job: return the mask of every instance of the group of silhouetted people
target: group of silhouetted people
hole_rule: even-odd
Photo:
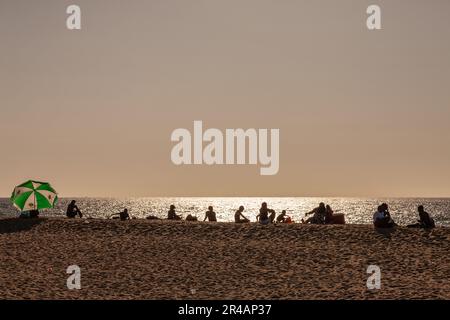
[[[330,205],[326,205],[322,201],[319,206],[310,211],[305,213],[305,217],[313,215],[306,220],[302,219],[302,223],[308,224],[345,224],[344,215],[342,214],[335,215],[333,210]]]
[[[76,204],[76,200],[72,200],[69,204],[67,208],[66,213],[67,218],[76,218],[76,216],[80,216],[78,217],[80,218],[84,217],[81,211]],[[122,221],[131,219],[131,217],[128,212],[128,209],[125,208],[123,211],[116,213],[112,214],[109,218],[114,219],[118,219],[122,220]]]
[[[311,215],[307,220],[302,219],[301,223],[321,224],[345,223],[345,220],[341,221],[336,220],[343,220],[343,215],[339,214],[335,215],[330,205],[326,205],[322,201],[319,206],[310,211],[305,213],[305,217]],[[282,210],[281,214],[276,217],[276,213],[274,209],[269,208],[266,202],[263,202],[256,217],[256,221],[263,225],[267,225],[273,223],[293,223],[292,219],[287,215],[286,210]],[[376,228],[393,228],[397,225],[392,218],[387,204],[383,203],[378,206],[377,210],[373,215],[373,223]],[[406,226],[410,228],[435,228],[435,221],[430,217],[429,213],[425,211],[422,204],[418,208],[419,218],[417,222]],[[76,204],[76,200],[72,200],[67,208],[66,214],[68,218],[83,217],[83,214]],[[234,219],[235,223],[247,223],[251,221],[243,215],[245,209],[243,205],[235,212]],[[217,222],[217,216],[212,206],[209,206],[202,221]],[[175,205],[170,205],[167,217],[168,220],[182,220],[182,216],[177,214]],[[115,219],[126,220],[131,219],[127,208],[122,211],[114,214],[110,218]],[[39,217],[39,210],[28,211],[26,217]],[[187,221],[198,221],[197,217],[190,214],[184,219]],[[161,219],[155,216],[150,216],[146,219]]]
[[[373,218],[373,223],[376,228],[391,228],[397,225],[393,220],[390,214],[388,206],[386,203],[382,203],[384,204],[379,205],[376,212],[374,213]]]
[[[256,218],[259,223],[264,224],[274,223],[275,219],[275,212],[273,209],[269,209],[266,202],[263,202],[258,214]],[[244,206],[240,206],[236,212],[234,217],[235,223],[247,223],[251,220],[243,215],[243,211],[245,210]],[[217,216],[212,206],[209,206],[205,214],[203,221],[217,222]],[[167,220],[182,220],[182,217],[176,213],[174,205],[171,205],[168,213]],[[287,215],[284,209],[281,214],[277,217],[276,222],[281,223],[288,223],[292,221],[290,217]],[[197,217],[190,215],[188,215],[185,220],[188,221],[198,221]],[[147,219],[151,219],[149,216]]]
[[[397,225],[392,218],[387,204],[383,202],[377,209],[373,216],[373,223],[376,228],[393,228]],[[434,228],[435,224],[434,220],[430,217],[429,213],[425,211],[423,205],[419,205],[418,208],[419,218],[418,222],[413,224],[407,225],[407,227],[412,228]]]

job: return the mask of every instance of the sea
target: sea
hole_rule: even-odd
[[[41,216],[55,217],[64,216],[68,203],[72,200],[76,200],[79,208],[86,218],[99,218],[108,219],[112,214],[117,213],[127,208],[131,216],[135,218],[144,218],[151,215],[166,219],[170,204],[175,205],[177,213],[185,217],[189,214],[196,216],[199,220],[203,220],[208,207],[212,205],[219,221],[224,222],[234,222],[234,213],[241,204],[245,207],[244,216],[254,221],[262,202],[268,202],[268,207],[275,210],[278,214],[285,209],[295,222],[300,222],[304,215],[322,202],[330,205],[336,213],[343,213],[348,224],[372,224],[372,217],[378,205],[385,202],[389,205],[391,215],[396,222],[401,225],[415,223],[418,218],[417,205],[424,205],[426,210],[434,219],[437,225],[450,226],[450,198],[344,198],[294,197],[267,197],[263,198],[255,197],[146,197],[142,198],[61,198],[53,209],[41,210]],[[9,199],[0,197],[0,216],[18,216],[19,212],[12,205]]]

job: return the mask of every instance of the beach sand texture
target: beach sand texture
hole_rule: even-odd
[[[9,219],[0,219],[0,291],[3,299],[432,299],[450,299],[450,228],[439,228],[429,231],[399,227],[391,232],[379,233],[370,225],[323,226],[294,224],[261,226],[255,223],[248,224],[135,220],[128,221],[108,220],[90,220],[53,218],[32,220]],[[367,267],[373,263],[381,268],[381,290],[367,290]],[[78,265],[81,269],[81,290],[69,290],[65,284],[69,275],[65,272],[69,265]]]

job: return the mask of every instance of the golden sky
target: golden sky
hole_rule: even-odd
[[[0,196],[9,196],[14,186],[29,178],[49,180],[62,196],[432,196],[450,196],[450,0],[398,0],[393,1],[329,0],[144,0],[140,1],[96,0],[48,1],[0,0],[0,135],[2,143],[0,159]],[[172,131],[177,128],[192,128],[194,120],[202,120],[205,128],[280,128],[280,170],[276,176],[260,176],[258,166],[175,166],[170,159]],[[366,7],[376,3],[382,8],[382,30],[370,31],[366,28]],[[66,27],[66,6],[78,4],[82,11],[82,31],[69,31]]]

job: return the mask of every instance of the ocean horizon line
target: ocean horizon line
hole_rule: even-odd
[[[78,199],[132,199],[141,198],[146,199],[167,198],[269,198],[314,198],[321,199],[319,198],[338,199],[450,199],[450,196],[85,196],[75,195],[69,196],[65,195],[63,196],[57,195],[61,199],[67,199],[71,198]],[[10,196],[0,196],[0,199],[10,199]]]

